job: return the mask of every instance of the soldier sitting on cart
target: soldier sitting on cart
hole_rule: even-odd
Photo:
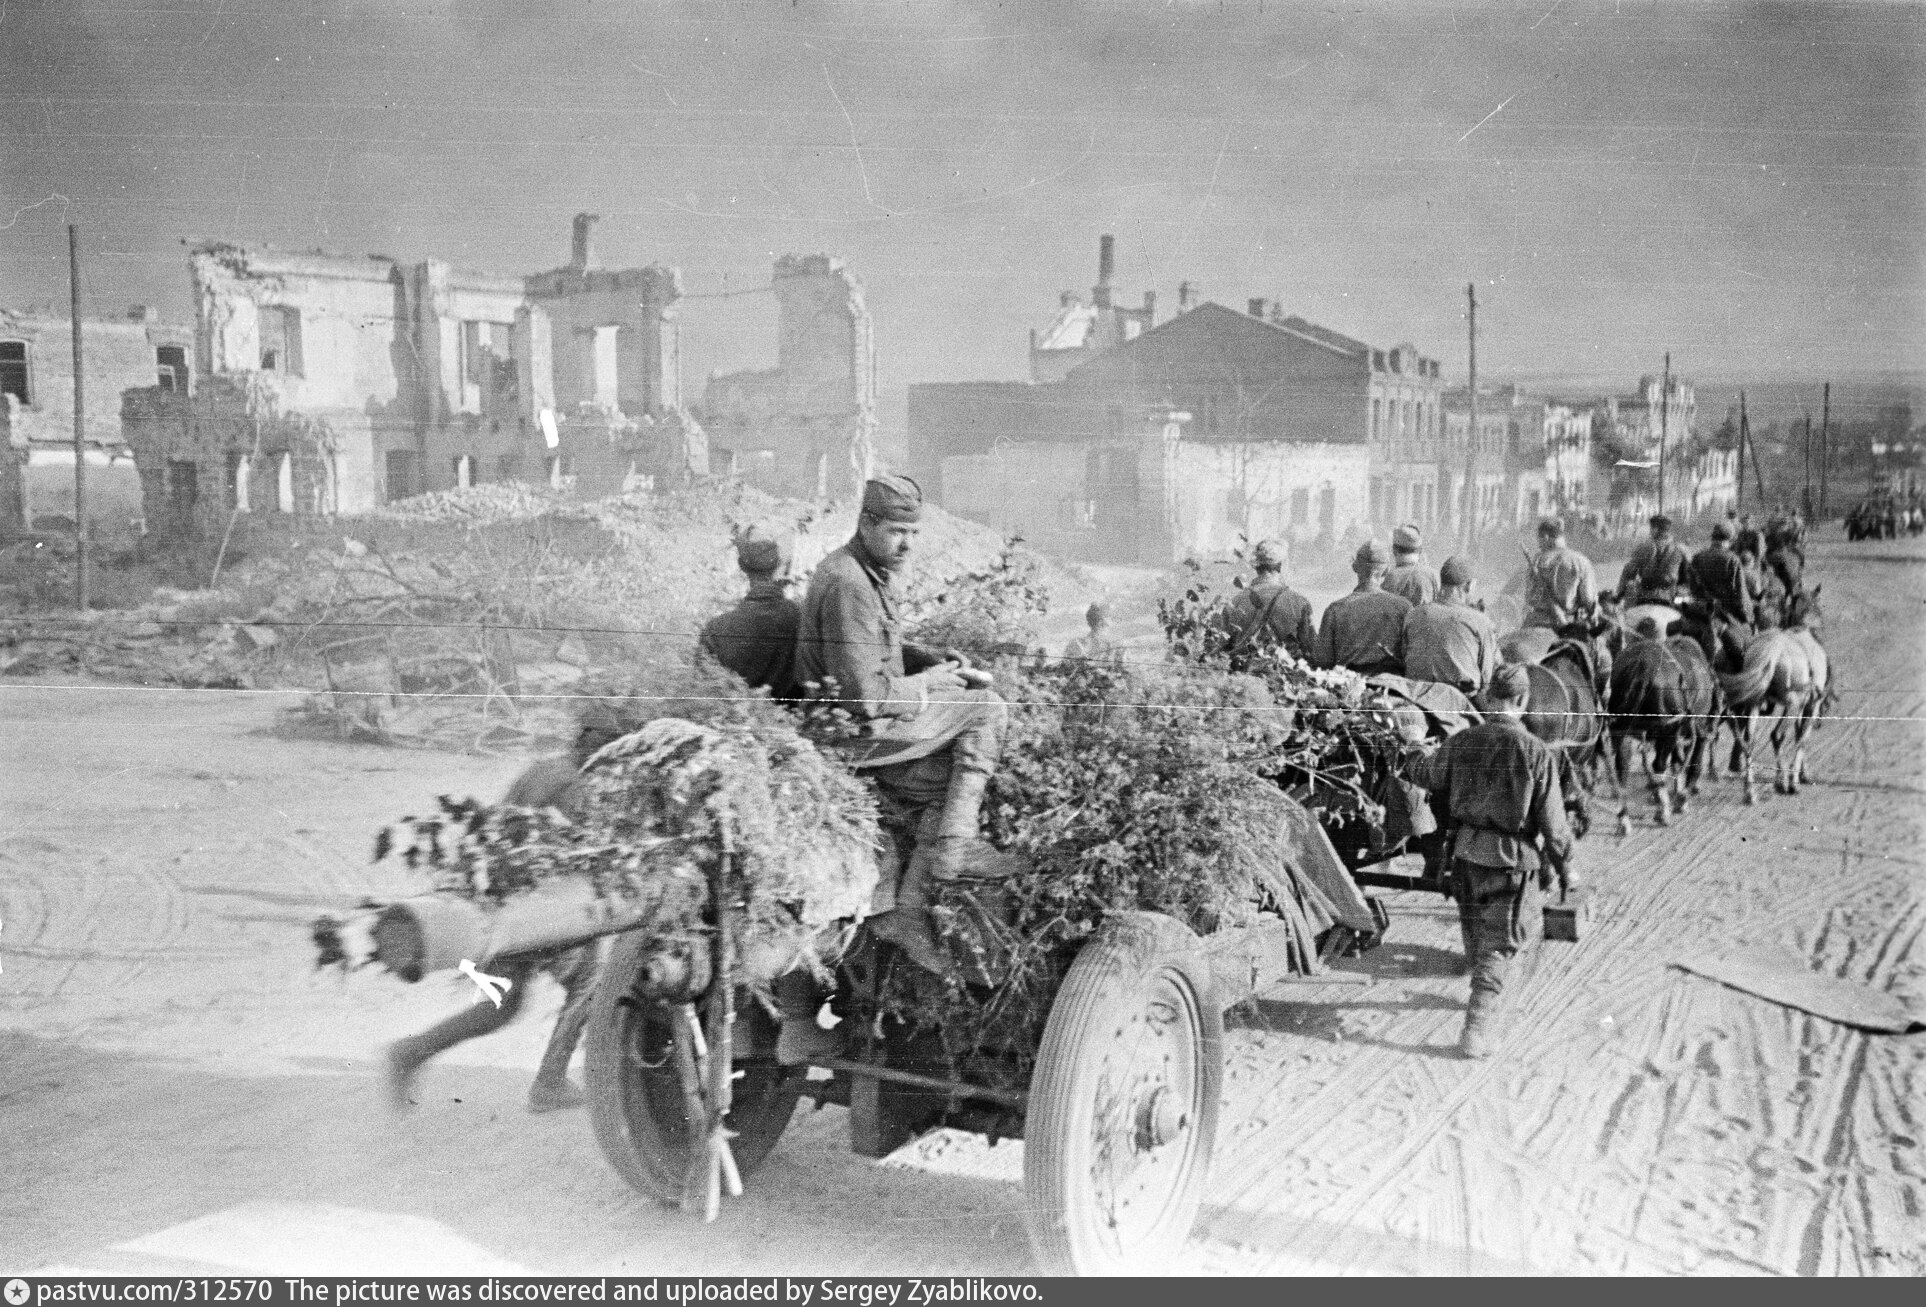
[[[1548,887],[1554,871],[1564,879],[1573,840],[1566,818],[1558,764],[1549,748],[1526,731],[1523,716],[1531,687],[1525,667],[1508,663],[1495,673],[1486,696],[1486,721],[1450,738],[1416,768],[1412,778],[1440,800],[1451,827],[1451,867],[1471,973],[1469,1003],[1460,1048],[1469,1059],[1489,1057],[1498,1040],[1503,990],[1535,912],[1537,894]]]
[[[785,702],[799,697],[793,670],[801,610],[785,593],[789,584],[790,542],[786,536],[769,537],[752,531],[738,539],[736,549],[739,568],[749,580],[749,591],[734,609],[711,620],[702,630],[698,650],[698,663],[715,662],[740,676],[751,688],[767,688],[774,699]]]
[[[887,476],[866,483],[856,535],[817,566],[802,605],[796,677],[813,700],[847,710],[862,732],[841,746],[850,765],[875,781],[886,828],[914,845],[900,885],[892,885],[896,868],[885,866],[877,897],[878,914],[868,919],[873,934],[900,947],[917,964],[940,975],[950,969],[932,933],[927,907],[933,883],[956,876],[976,847],[980,806],[999,757],[1008,712],[988,673],[973,669],[959,653],[929,651],[904,643],[894,579],[910,562],[924,503],[919,485],[906,476]],[[783,976],[775,997],[784,1018],[778,1057],[785,1065],[804,1063],[839,1052],[840,1032],[823,1031],[814,1019],[823,999],[806,971]]]

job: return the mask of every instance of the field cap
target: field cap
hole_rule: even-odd
[[[1527,697],[1530,689],[1529,677],[1525,667],[1518,664],[1505,664],[1498,668],[1490,681],[1490,694],[1493,698],[1509,701]]]
[[[1422,546],[1422,538],[1420,530],[1415,524],[1406,524],[1398,527],[1393,533],[1392,542],[1393,548],[1400,551],[1411,552],[1419,550]]]
[[[1714,525],[1711,531],[1711,538],[1715,541],[1729,541],[1733,539],[1734,533],[1730,525],[1723,521]]]
[[[1473,573],[1470,561],[1457,555],[1446,561],[1440,572],[1440,583],[1445,586],[1459,586],[1468,585],[1473,579]]]
[[[1281,568],[1285,563],[1288,551],[1286,546],[1282,541],[1275,539],[1265,539],[1256,545],[1253,555],[1254,566],[1266,568]]]
[[[1538,534],[1543,537],[1558,539],[1564,538],[1565,532],[1563,525],[1558,519],[1548,518],[1540,521],[1537,528]]]
[[[1669,531],[1673,525],[1672,519],[1668,515],[1658,514],[1649,518],[1649,526],[1654,530]]]
[[[1380,541],[1370,540],[1359,546],[1353,561],[1353,571],[1360,571],[1390,567],[1392,560],[1390,550]]]
[[[919,485],[909,477],[896,473],[866,481],[862,501],[862,511],[879,520],[910,523],[919,522],[922,515],[923,495]]]

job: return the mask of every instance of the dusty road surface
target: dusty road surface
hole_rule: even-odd
[[[279,738],[273,696],[0,682],[0,1264],[2,1272],[58,1267],[106,1272],[1025,1273],[1020,1148],[939,1132],[874,1165],[846,1153],[841,1109],[801,1115],[742,1200],[708,1228],[631,1195],[602,1161],[580,1113],[528,1116],[522,1102],[559,990],[543,988],[531,1018],[431,1065],[416,1112],[398,1120],[382,1108],[373,1071],[379,1046],[470,1001],[465,980],[408,986],[372,973],[315,975],[304,926],[319,911],[407,888],[399,873],[367,863],[373,828],[449,792],[494,797],[519,764]],[[1376,983],[1278,990],[1238,1018],[1230,1039],[1226,1106],[1206,1208],[1180,1271],[1265,1272],[1926,1274],[1926,1036],[1865,1035],[1686,975],[1672,962],[1744,944],[1788,944],[1822,970],[1926,999],[1921,819],[1926,812],[1926,547],[1830,543],[1813,558],[1845,693],[1816,741],[1809,789],[1743,808],[1734,782],[1716,779],[1681,822],[1616,841],[1602,822],[1577,864],[1599,888],[1599,915],[1580,944],[1541,944],[1522,973],[1508,1041],[1488,1064],[1456,1058],[1463,995],[1456,924],[1438,898],[1396,895],[1388,943],[1352,965]]]

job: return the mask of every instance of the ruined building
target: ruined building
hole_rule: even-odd
[[[42,310],[0,311],[0,532],[71,523],[74,512],[73,435],[73,366],[71,318],[51,307]],[[83,447],[88,469],[88,515],[92,533],[104,539],[127,529],[142,515],[139,486],[131,456],[123,440],[119,410],[121,392],[130,387],[187,388],[194,337],[191,328],[162,323],[150,307],[133,304],[121,318],[81,320],[85,421]]]
[[[772,493],[820,499],[853,497],[872,472],[876,425],[875,339],[861,284],[840,259],[813,255],[781,257],[774,266],[772,289],[778,302],[778,359],[775,368],[710,376],[698,414],[710,439],[713,467]]]
[[[678,329],[679,275],[672,267],[601,270],[592,254],[593,214],[576,216],[569,264],[527,277],[458,270],[437,259],[407,265],[390,259],[203,243],[189,258],[197,316],[191,384],[128,389],[121,397],[121,426],[138,465],[150,529],[176,535],[202,533],[233,511],[351,514],[424,492],[494,481],[533,480],[593,496],[643,484],[671,484],[708,471],[704,434],[682,404]]]
[[[1144,291],[1142,309],[1127,309],[1113,303],[1114,237],[1106,233],[1100,237],[1098,276],[1087,305],[1072,292],[1062,292],[1058,313],[1044,330],[1031,330],[1029,353],[1032,382],[1045,383],[1062,380],[1070,370],[1106,351],[1115,348],[1155,325],[1156,297],[1154,291]],[[1191,306],[1180,303],[1180,312]]]

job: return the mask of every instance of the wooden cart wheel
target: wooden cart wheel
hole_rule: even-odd
[[[639,995],[636,984],[649,940],[639,933],[617,939],[592,1004],[586,1035],[587,1109],[599,1147],[615,1170],[636,1190],[671,1205],[680,1202],[688,1166],[693,1130],[674,1062],[670,1008]],[[729,1127],[737,1133],[731,1148],[739,1171],[746,1175],[771,1151],[786,1127],[800,1095],[795,1080],[786,1080],[772,1057],[746,1058],[738,1051]],[[769,1019],[757,1004],[748,1000],[738,1004],[739,1029]],[[738,1037],[738,1049],[756,1045],[773,1048],[773,1034],[764,1041]]]
[[[1025,1134],[1025,1178],[1030,1239],[1041,1270],[1047,1274],[1103,1275],[1162,1271],[1185,1242],[1200,1206],[1219,1116],[1222,1075],[1222,1019],[1198,937],[1178,922],[1156,913],[1123,913],[1110,916],[1073,962],[1049,1015],[1029,1093]]]

